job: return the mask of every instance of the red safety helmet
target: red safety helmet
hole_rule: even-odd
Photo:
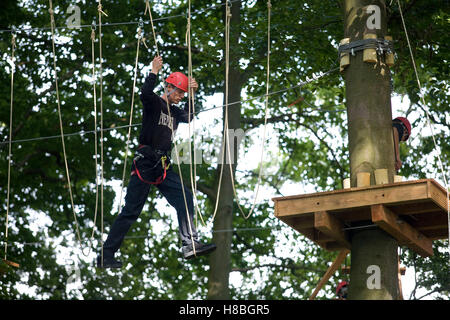
[[[406,129],[408,134],[407,138],[405,139],[408,140],[408,139],[411,134],[411,125],[407,118],[403,117],[398,117],[393,120],[397,120],[401,122],[402,122],[402,123]]]
[[[185,92],[189,91],[188,90],[188,77],[182,73],[180,72],[174,72],[170,74],[166,80],[166,82],[171,84]]]
[[[341,281],[338,285],[336,291],[336,296],[337,294],[338,296],[340,291],[343,287],[348,286],[348,282],[344,281]]]

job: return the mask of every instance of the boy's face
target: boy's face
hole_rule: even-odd
[[[404,129],[403,134],[401,141],[405,141],[407,140],[409,136],[407,131],[405,127]]]
[[[169,102],[172,104],[178,104],[185,96],[185,92],[180,89],[175,87],[171,85],[168,85],[167,91],[172,92],[169,97]],[[174,91],[172,90],[175,89]]]

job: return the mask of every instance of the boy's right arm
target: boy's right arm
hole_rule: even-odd
[[[154,89],[156,81],[157,76],[153,73],[150,73],[146,78],[143,86],[141,91],[140,98],[144,105],[148,105],[153,103],[154,99],[158,96],[154,93]]]
[[[162,58],[158,56],[157,56],[153,59],[152,64],[152,70],[150,74],[148,75],[142,88],[141,95],[140,94],[141,100],[144,104],[152,105],[152,102],[157,96],[153,91],[155,87],[158,72],[161,70],[163,62],[162,63]]]

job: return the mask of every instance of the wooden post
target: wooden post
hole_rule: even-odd
[[[394,147],[392,137],[392,115],[390,97],[390,70],[381,58],[371,63],[364,63],[363,58],[363,52],[359,51],[343,72],[346,88],[351,185],[355,187],[357,174],[361,172],[371,172],[371,185],[375,184],[374,173],[376,169],[388,169],[388,176],[389,184],[393,182],[394,172]],[[356,300],[391,299],[398,299],[398,266],[397,241],[383,230],[376,228],[354,231],[350,239],[352,248],[350,281],[349,286],[349,299]],[[344,38],[350,38],[350,42],[362,39],[365,34],[376,34],[376,38],[384,38],[387,28],[386,7],[385,0],[374,0],[370,2],[363,0],[343,0],[344,18]],[[376,6],[381,10],[368,10],[368,5]],[[374,24],[368,23],[374,20],[379,20]]]
[[[345,249],[340,252],[335,260],[328,269],[321,280],[320,281],[313,293],[310,297],[309,300],[314,300],[318,293],[324,285],[328,282],[329,278],[333,275],[342,263],[350,251]]]

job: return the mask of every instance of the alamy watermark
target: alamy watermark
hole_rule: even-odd
[[[366,25],[369,30],[377,29],[381,29],[381,10],[379,6],[377,5],[369,5],[366,9],[366,13],[370,15],[366,21]]]
[[[381,289],[381,270],[379,266],[377,265],[369,265],[366,270],[367,274],[370,274],[366,282],[367,288],[370,290],[377,289]]]
[[[67,8],[66,13],[68,14],[72,14],[66,19],[66,23],[67,27],[72,29],[77,28],[81,28],[81,10],[79,6],[73,5],[71,5]]]
[[[78,289],[82,284],[81,277],[81,273],[80,269],[78,265],[75,261],[71,261],[74,263],[66,265],[66,271],[69,276],[66,282],[66,294],[68,295],[71,290]]]
[[[269,151],[279,150],[278,145],[278,140],[269,144],[256,134],[250,135],[250,129],[247,132],[242,129],[229,129],[227,133],[229,144],[224,146],[224,135],[221,139],[213,138],[201,138],[200,142],[196,142],[192,144],[192,140],[185,140],[176,144],[176,148],[172,148],[171,155],[171,161],[175,164],[193,164],[197,165],[206,164],[211,165],[218,164],[233,165],[238,162],[246,160],[254,164],[260,165],[262,148],[264,147],[263,161],[261,175],[266,176],[270,175],[269,169],[279,160],[273,157],[267,157]],[[252,146],[246,145],[251,149],[247,153],[239,152],[246,139],[248,143],[254,143],[255,149],[252,149]],[[178,150],[178,160],[176,153]]]

